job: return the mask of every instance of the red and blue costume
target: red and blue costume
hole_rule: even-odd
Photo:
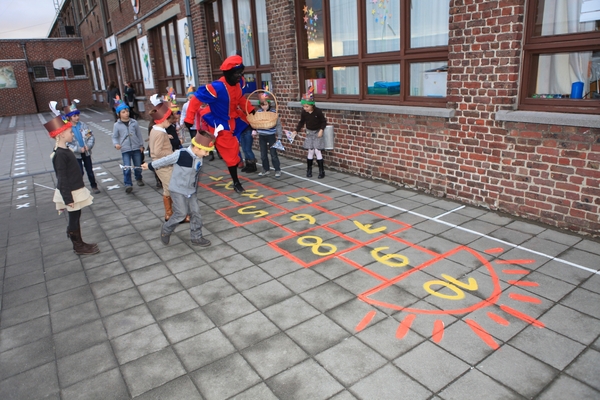
[[[240,134],[248,125],[243,114],[247,111],[251,112],[255,109],[243,95],[243,80],[239,80],[232,85],[230,80],[226,75],[211,83],[199,88],[191,99],[184,122],[193,124],[196,115],[203,102],[209,106],[200,109],[200,114],[202,121],[201,126],[205,126],[212,135],[217,127],[221,125],[225,128],[218,133],[215,144],[219,153],[228,167],[236,166],[241,160],[239,154],[239,142],[236,136]],[[242,58],[238,56],[232,56],[227,58],[221,67],[225,74],[232,70],[241,68],[243,72]]]

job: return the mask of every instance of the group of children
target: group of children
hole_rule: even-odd
[[[191,243],[204,247],[210,245],[210,241],[202,236],[202,221],[196,195],[203,157],[211,154],[224,136],[218,133],[231,133],[220,124],[209,131],[195,128],[186,116],[182,117],[191,134],[191,145],[182,149],[180,137],[178,146],[173,146],[173,136],[167,129],[177,121],[178,108],[170,101],[159,101],[155,94],[152,101],[155,107],[149,112],[154,122],[149,131],[149,151],[153,162],[143,163],[144,143],[137,121],[131,118],[128,105],[117,99],[114,108],[118,119],[115,123],[112,138],[113,146],[122,153],[125,190],[128,195],[133,191],[131,169],[138,185],[143,187],[142,170],[154,171],[162,183],[165,221],[161,229],[161,240],[165,245],[169,244],[170,236],[180,222],[190,222]],[[82,182],[84,165],[94,193],[99,193],[93,174],[90,152],[94,144],[93,135],[87,126],[79,120],[79,112],[74,104],[45,125],[51,137],[57,139],[53,155],[53,164],[57,177],[57,187],[54,198],[57,210],[66,210],[70,214],[67,234],[73,243],[75,254],[94,254],[99,252],[97,244],[86,244],[81,237],[79,221],[82,208],[92,203],[93,198]],[[327,123],[323,112],[316,106],[311,89],[301,100],[303,108],[299,122],[293,136],[306,125],[306,136],[304,147],[307,151],[307,177],[312,177],[313,159],[316,155],[320,179],[325,176],[321,151],[324,147],[323,134]],[[269,154],[275,171],[275,177],[281,177],[281,169],[277,151],[274,147],[277,140],[281,140],[283,131],[279,117],[273,128],[257,129],[263,170],[258,176],[268,176],[270,172]],[[232,149],[222,146],[221,151],[227,151],[228,165],[237,193],[245,191],[237,179],[237,172],[232,173]],[[267,96],[260,96],[260,109],[252,112],[276,112]],[[189,97],[190,101],[184,106],[184,112],[188,112],[188,106],[193,97]],[[233,170],[237,169],[238,157],[233,165]],[[239,152],[239,143],[237,149],[233,151]]]

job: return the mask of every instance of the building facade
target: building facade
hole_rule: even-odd
[[[88,106],[92,104],[92,95],[84,62],[84,55],[81,38],[55,38],[51,39],[14,39],[0,40],[0,101],[3,105],[0,109],[0,116],[6,116],[44,112],[48,111],[48,102],[53,101],[61,102],[74,99],[80,100],[82,106]],[[67,60],[70,64],[70,69],[54,69],[54,62],[58,59]]]
[[[148,109],[147,99],[154,93],[166,94],[166,87],[173,87],[183,101],[187,87],[205,84],[220,76],[219,65],[229,54],[242,54],[248,88],[267,88],[277,97],[283,127],[292,131],[299,118],[301,94],[312,86],[317,104],[325,113],[335,132],[335,147],[325,153],[326,167],[420,190],[433,195],[516,215],[576,232],[597,235],[600,228],[600,40],[597,2],[584,0],[139,0],[68,0],[84,45],[86,65],[96,104],[106,104],[105,88],[113,80],[123,89],[123,82],[132,81],[141,110]],[[286,155],[302,159],[305,152],[297,142],[286,146]]]

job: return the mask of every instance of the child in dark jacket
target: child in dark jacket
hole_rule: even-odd
[[[197,198],[197,187],[199,175],[202,165],[202,158],[214,149],[214,136],[205,131],[199,131],[192,140],[189,147],[177,150],[172,154],[151,162],[141,165],[144,170],[149,169],[153,171],[173,164],[173,169],[169,185],[173,214],[163,225],[161,229],[161,240],[165,245],[169,244],[170,237],[179,223],[185,219],[186,215],[190,215],[190,232],[192,244],[204,247],[210,246],[211,242],[202,236],[202,221]]]
[[[67,236],[72,240],[74,252],[79,255],[87,255],[94,254],[100,251],[97,245],[83,242],[81,235],[80,223],[81,209],[92,204],[93,197],[84,184],[83,177],[74,153],[67,147],[67,143],[72,142],[74,138],[71,123],[65,120],[60,115],[44,125],[50,136],[56,140],[56,147],[51,156],[57,179],[57,187],[53,200],[56,204],[56,209],[60,212],[64,210],[68,212],[69,219],[67,231]],[[51,109],[56,114],[60,113],[56,110],[56,102],[51,102]]]
[[[313,94],[313,87],[311,86],[308,91],[303,97],[301,101],[303,108],[301,114],[301,118],[294,132],[294,137],[300,129],[306,124],[306,136],[303,148],[308,150],[307,159],[307,177],[312,177],[312,173],[313,157],[316,156],[319,170],[318,179],[325,178],[324,164],[322,152],[325,146],[323,135],[328,122],[321,109],[315,106]]]

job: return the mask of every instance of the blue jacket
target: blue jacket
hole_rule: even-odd
[[[172,192],[184,195],[188,197],[195,193],[197,189],[198,179],[202,165],[202,158],[195,155],[189,147],[177,150],[169,155],[154,161],[148,164],[148,168],[153,171],[160,168],[170,165],[174,165],[168,189]]]
[[[77,125],[73,127],[74,138],[72,142],[67,143],[68,148],[72,150],[77,158],[81,158],[81,150],[83,146],[80,145],[75,134],[75,130],[78,129],[82,136],[83,141],[84,145],[88,147],[88,152],[91,156],[91,151],[94,146],[95,142],[94,136],[86,123],[79,121]]]

